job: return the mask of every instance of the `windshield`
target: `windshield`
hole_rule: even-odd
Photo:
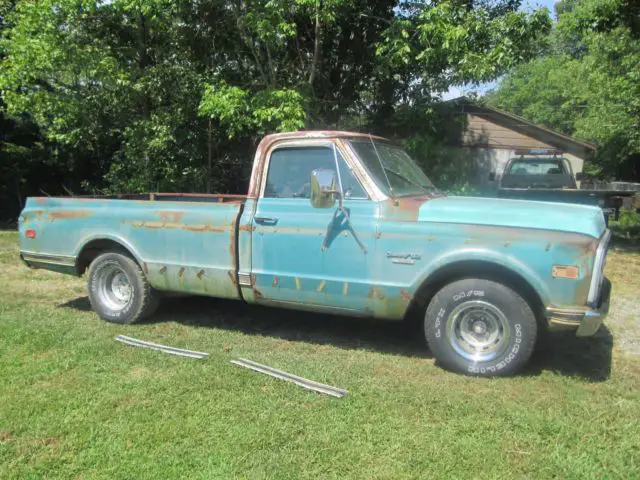
[[[386,194],[390,196],[401,196],[420,195],[438,190],[409,155],[400,147],[392,144],[376,140],[372,141],[368,139],[364,140],[350,140],[350,144],[371,175],[378,187]]]
[[[551,174],[562,175],[567,175],[568,173],[562,159],[535,160],[527,159],[523,159],[521,160],[513,160],[508,172],[506,173],[509,175],[547,175]]]

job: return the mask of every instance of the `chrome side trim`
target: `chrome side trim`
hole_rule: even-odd
[[[601,240],[597,250],[593,268],[593,272],[587,298],[587,304],[590,306],[595,306],[602,288],[604,268],[605,264],[606,256],[611,237],[611,231],[607,229]]]
[[[34,252],[26,251],[20,251],[20,255],[24,261],[28,263],[49,264],[55,265],[68,266],[72,267],[75,266],[76,260],[75,256],[62,255],[46,254]]]
[[[603,280],[603,287],[601,291],[600,303],[599,308],[587,311],[584,318],[576,332],[576,336],[583,337],[593,336],[599,329],[608,314],[610,301],[611,289],[611,282],[605,278]]]
[[[252,286],[251,279],[251,275],[248,273],[238,273],[238,281],[240,286],[246,286],[250,287]]]
[[[130,337],[122,335],[115,336],[114,340],[133,346],[138,347],[147,348],[163,352],[168,354],[198,359],[208,357],[209,353],[189,350],[157,344],[140,340]]]
[[[576,330],[576,336],[585,337],[594,335],[598,330],[608,315],[609,309],[611,290],[611,282],[605,277],[603,277],[602,284],[602,288],[597,302],[598,304],[596,308],[583,307],[565,308],[548,307],[546,310],[546,315],[549,328],[551,331],[560,330]]]
[[[332,396],[337,398],[341,398],[348,395],[348,391],[340,388],[324,384],[311,380],[277,369],[242,358],[231,360],[231,363],[240,366],[293,383],[304,388]]]

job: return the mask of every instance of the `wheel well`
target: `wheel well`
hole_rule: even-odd
[[[109,239],[97,239],[89,242],[83,247],[76,261],[76,271],[78,275],[82,275],[96,257],[102,253],[109,251],[119,252],[127,255],[134,259],[135,259],[134,255],[125,247],[117,241]]]
[[[521,275],[506,267],[494,263],[483,261],[461,261],[440,268],[430,275],[420,286],[415,295],[408,314],[413,316],[417,314],[424,315],[424,310],[436,293],[446,285],[454,281],[466,278],[477,278],[494,281],[505,285],[514,290],[527,301],[540,324],[544,326],[544,305],[536,290]]]

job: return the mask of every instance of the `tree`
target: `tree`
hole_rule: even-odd
[[[550,22],[544,10],[529,15],[517,11],[518,0],[478,0],[425,2],[345,0],[18,0],[7,16],[11,26],[3,31],[2,48],[6,55],[0,62],[0,90],[7,114],[32,120],[41,133],[42,141],[52,147],[54,162],[68,171],[67,189],[97,192],[161,190],[242,191],[249,176],[252,148],[263,133],[275,130],[365,125],[383,130],[395,112],[417,107],[427,114],[434,97],[452,84],[492,79],[511,66],[533,55]]]
[[[597,156],[589,167],[594,175],[640,181],[640,5],[631,0],[566,0],[557,4],[558,22],[550,37],[548,50],[539,58],[517,67],[502,81],[497,90],[489,99],[492,104],[578,138],[596,143],[599,147]]]

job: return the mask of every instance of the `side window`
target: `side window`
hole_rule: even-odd
[[[310,176],[312,171],[321,168],[335,170],[335,163],[332,149],[325,147],[301,147],[289,148],[283,147],[272,152],[270,159],[264,195],[268,198],[310,198]],[[365,192],[338,152],[338,163],[346,198],[368,198]]]
[[[338,158],[338,162],[343,191],[345,199],[368,199],[368,195],[358,180],[355,175],[339,152],[337,152]]]

